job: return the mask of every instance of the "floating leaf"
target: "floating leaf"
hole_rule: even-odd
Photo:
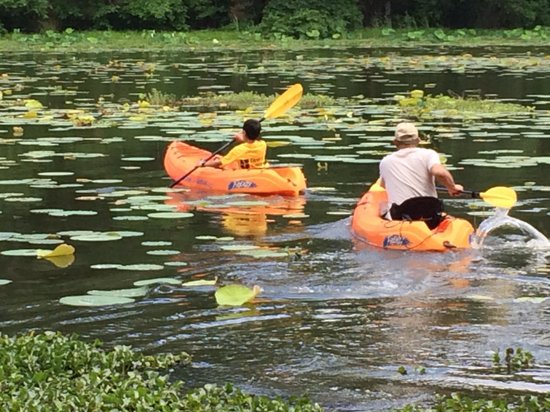
[[[165,284],[178,285],[182,282],[181,281],[175,278],[166,277],[163,277],[159,278],[154,278],[142,280],[134,282],[134,286],[146,286],[154,284]]]
[[[11,250],[5,250],[1,252],[0,252],[2,255],[11,256],[36,256],[38,250],[34,249],[13,249]]]
[[[73,306],[103,306],[123,304],[133,303],[135,300],[131,298],[116,296],[94,295],[76,295],[74,296],[67,296],[60,299],[59,301],[61,304]]]
[[[240,306],[245,303],[249,302],[253,299],[260,293],[261,289],[260,287],[256,285],[251,289],[245,286],[241,285],[229,285],[219,288],[215,293],[215,297],[218,305],[223,306]]]
[[[145,241],[141,243],[144,246],[171,246],[173,242],[169,241]]]
[[[98,233],[86,234],[73,236],[69,239],[76,241],[83,241],[94,242],[111,241],[123,239],[121,235],[115,232],[110,232],[102,233]]]
[[[75,250],[73,246],[69,245],[63,243],[55,248],[54,250],[37,250],[37,257],[42,258],[50,258],[63,256],[70,255],[74,254]]]
[[[546,297],[521,297],[514,299],[514,302],[519,303],[523,302],[539,304],[543,302],[547,299],[549,299]]]
[[[188,266],[188,264],[187,262],[179,261],[171,261],[163,263],[165,264],[163,265],[167,266],[176,266],[174,267]]]
[[[202,279],[198,280],[194,280],[182,283],[182,286],[192,287],[195,286],[213,286],[217,283],[217,278],[213,279],[215,280],[208,280]]]
[[[158,212],[154,213],[150,213],[146,216],[153,218],[173,219],[182,218],[188,218],[194,216],[193,213],[183,212]]]
[[[172,255],[176,255],[182,253],[178,250],[151,250],[146,252],[148,255],[165,256]]]
[[[132,288],[113,290],[91,290],[87,292],[90,295],[113,296],[132,298],[145,296],[147,292],[147,288],[141,287],[135,287],[137,288]]]
[[[264,258],[268,257],[272,258],[285,257],[289,256],[288,252],[280,250],[268,249],[257,249],[253,250],[246,250],[237,253],[240,255],[250,256],[256,258]]]
[[[165,268],[161,265],[151,264],[132,264],[128,265],[121,265],[116,268],[119,270],[129,270],[142,271],[159,270]]]
[[[199,235],[195,237],[195,239],[200,240],[216,240],[217,238],[216,236],[206,235]]]
[[[121,266],[123,266],[120,264],[93,264],[95,265],[91,265],[90,268],[95,269],[117,269]]]
[[[44,258],[47,260],[56,266],[56,267],[63,268],[70,266],[75,261],[75,257],[72,253],[71,255],[60,256],[48,258]]]
[[[233,244],[235,245],[224,245],[219,247],[223,250],[230,251],[246,251],[250,250],[257,249],[260,247],[255,245]]]

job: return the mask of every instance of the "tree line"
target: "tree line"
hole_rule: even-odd
[[[310,0],[70,0],[0,0],[0,32],[39,32],[47,30],[61,31],[70,28],[74,30],[138,30],[149,29],[165,31],[181,31],[230,27],[240,30],[254,30],[266,37],[289,36],[300,38],[312,38],[339,37],[365,27],[418,28],[487,28],[498,29],[521,28],[529,29],[538,26],[550,26],[550,13],[549,0]]]

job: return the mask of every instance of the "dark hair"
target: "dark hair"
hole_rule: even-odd
[[[257,120],[253,119],[249,119],[244,122],[244,123],[242,128],[250,140],[255,140],[260,137],[261,129],[261,123]]]

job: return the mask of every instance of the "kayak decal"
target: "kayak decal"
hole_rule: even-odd
[[[410,242],[408,238],[398,235],[389,235],[384,238],[383,245],[384,248],[394,246],[406,246],[410,244]]]
[[[255,182],[246,180],[237,180],[235,181],[231,181],[228,185],[228,190],[243,189],[255,188],[257,185]]]

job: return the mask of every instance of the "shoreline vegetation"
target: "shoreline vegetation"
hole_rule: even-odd
[[[201,388],[186,388],[184,382],[170,377],[170,373],[177,367],[187,367],[192,359],[187,353],[171,354],[145,355],[127,346],[103,347],[103,343],[97,339],[90,343],[76,335],[66,335],[59,332],[47,331],[40,333],[31,331],[14,337],[0,334],[0,405],[3,410],[41,410],[45,408],[106,411],[111,410],[140,410],[205,412],[224,411],[320,412],[328,410],[306,397],[274,398],[245,393],[230,384],[219,386],[208,384]],[[408,405],[394,411],[409,412],[534,412],[546,410],[550,407],[550,397],[541,395],[513,395],[495,396],[490,400],[478,398],[482,393],[473,398],[466,394],[455,393],[436,396],[433,407],[426,408],[418,405]],[[495,351],[488,373],[512,374],[535,366],[533,356],[520,348],[507,348],[504,359]],[[395,373],[407,374],[406,368],[402,366]],[[426,369],[422,368],[417,373],[424,374]]]
[[[0,52],[29,52],[33,51],[48,52],[93,52],[147,50],[217,51],[240,50],[301,50],[325,48],[330,49],[361,48],[455,47],[472,48],[497,46],[518,47],[540,47],[547,50],[550,39],[550,27],[538,26],[532,29],[491,30],[483,29],[397,29],[387,28],[365,29],[353,32],[341,37],[329,39],[297,39],[281,35],[276,39],[265,39],[259,32],[218,29],[191,31],[157,31],[153,30],[131,31],[77,31],[70,28],[60,32],[50,30],[37,34],[27,34],[15,31],[0,36]]]

